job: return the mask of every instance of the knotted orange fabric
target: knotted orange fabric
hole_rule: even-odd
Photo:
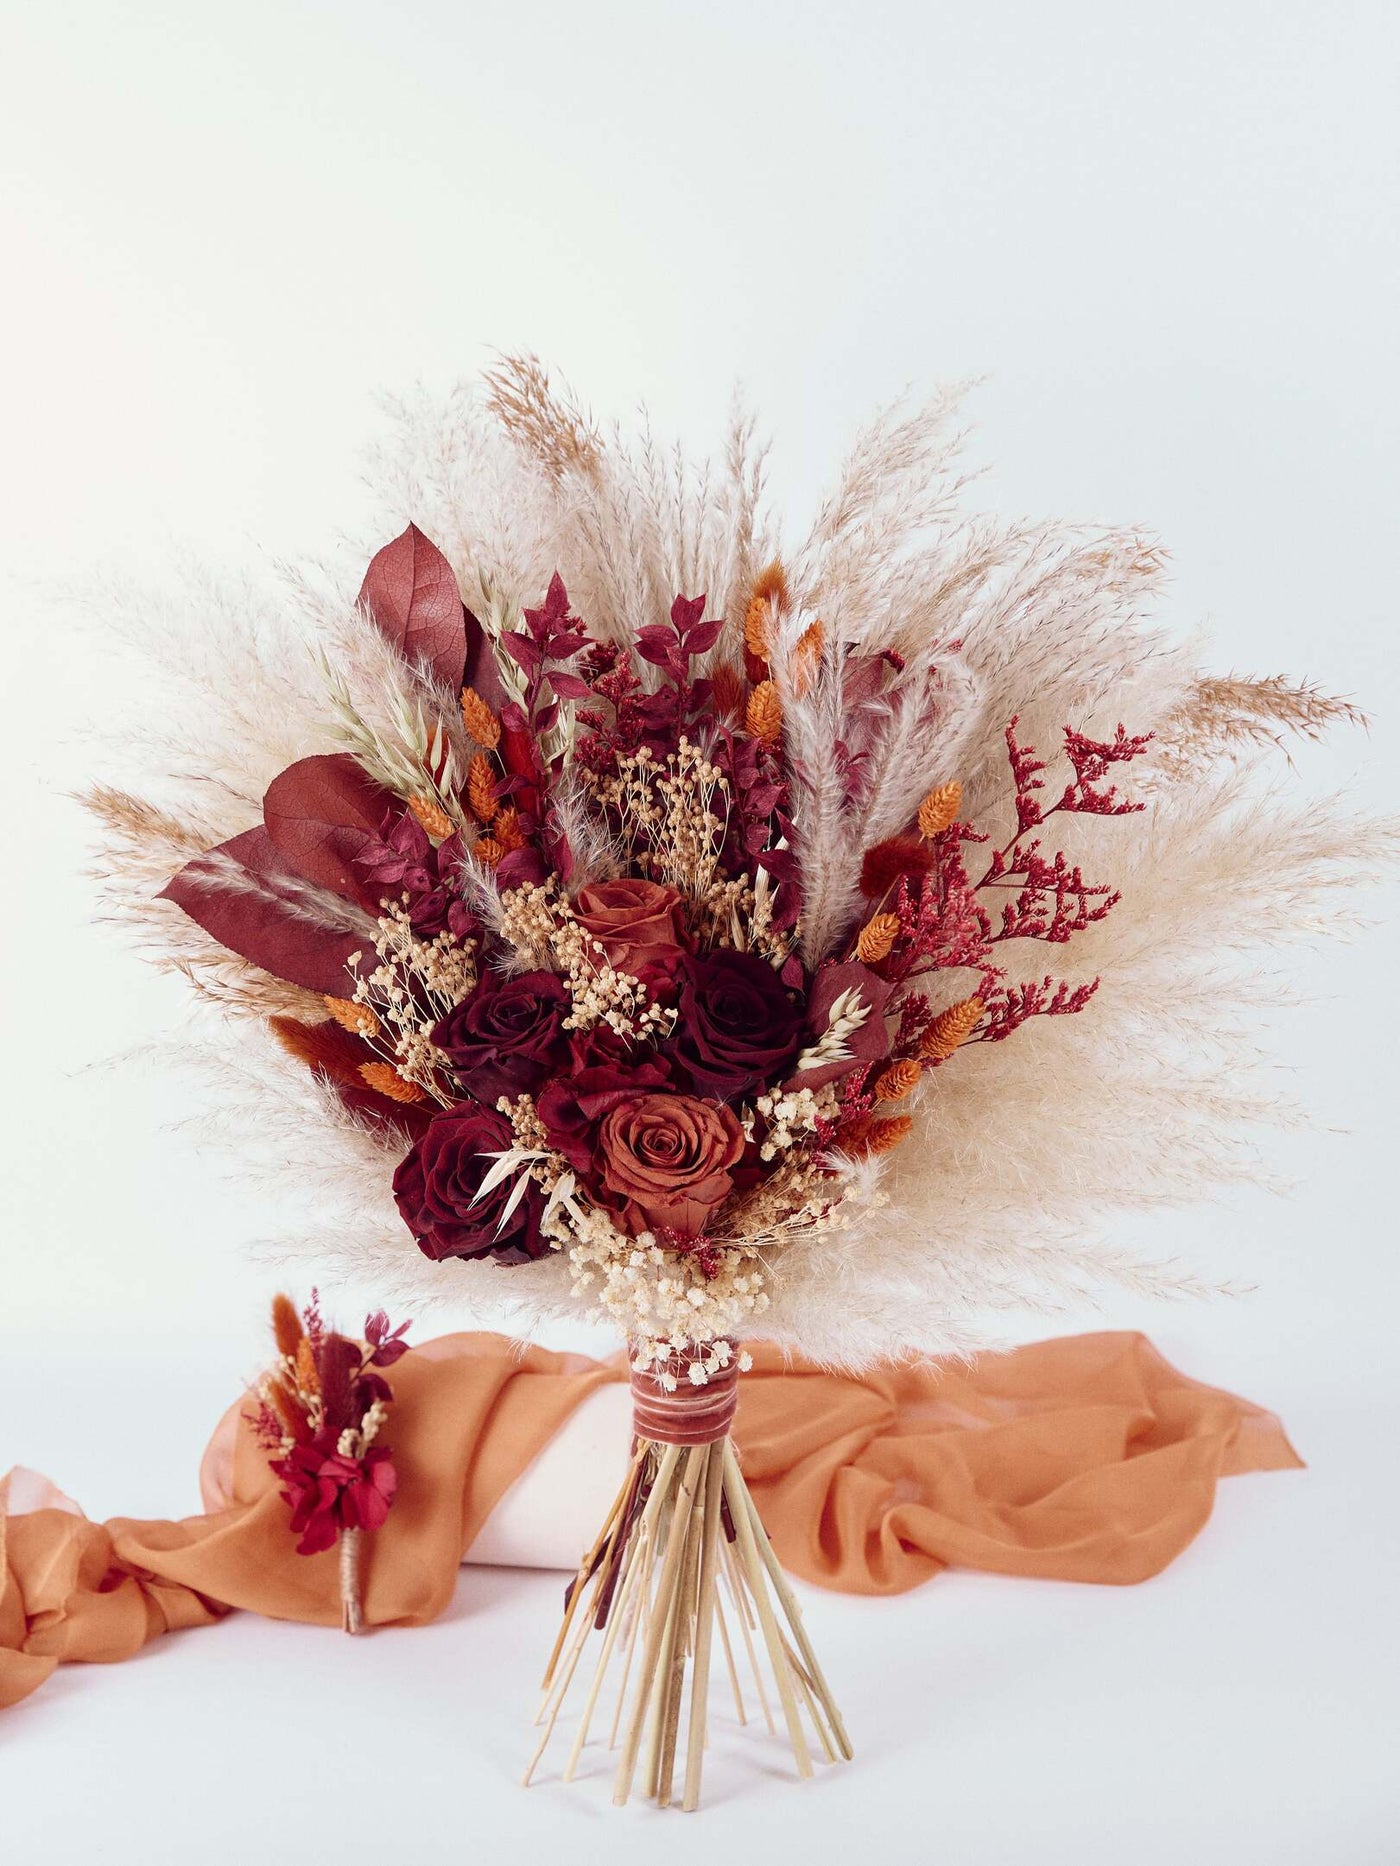
[[[751,1488],[782,1564],[798,1576],[841,1591],[886,1594],[908,1590],[950,1564],[1006,1573],[1109,1583],[1135,1583],[1162,1570],[1207,1521],[1219,1476],[1301,1465],[1274,1415],[1175,1372],[1140,1334],[1104,1333],[1053,1340],[961,1366],[890,1368],[857,1377],[823,1371],[760,1345],[741,1384],[735,1435]],[[120,1660],[165,1631],[209,1623],[233,1607],[281,1618],[336,1625],[341,1615],[336,1551],[298,1557],[266,1455],[235,1407],[216,1434],[206,1459],[206,1491],[229,1498],[226,1507],[184,1521],[91,1523],[69,1507],[28,1507],[17,1493],[10,1513],[0,1485],[0,1706],[18,1702],[67,1660]],[[461,1557],[508,1488],[591,1391],[626,1377],[625,1370],[480,1334],[447,1336],[414,1349],[394,1369],[395,1399],[386,1433],[401,1480],[389,1521],[369,1539],[364,1608],[366,1625],[424,1624],[451,1601]]]

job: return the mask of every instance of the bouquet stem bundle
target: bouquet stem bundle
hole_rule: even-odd
[[[732,1380],[720,1406],[707,1387],[681,1387],[659,1406],[648,1376],[633,1376],[638,1426],[668,1432],[661,1438],[638,1434],[630,1467],[601,1531],[569,1589],[564,1617],[545,1675],[538,1722],[544,1730],[523,1779],[528,1785],[551,1740],[593,1632],[602,1642],[564,1769],[565,1781],[574,1777],[608,1681],[616,1679],[608,1748],[620,1748],[612,1797],[623,1806],[636,1789],[659,1805],[698,1808],[708,1727],[709,1686],[717,1632],[740,1724],[749,1722],[737,1657],[745,1657],[763,1719],[775,1734],[774,1702],[764,1684],[765,1662],[800,1777],[813,1774],[813,1742],[828,1762],[853,1756],[849,1738],[804,1626],[800,1607],[778,1563],[744,1479],[728,1429],[733,1410]]]

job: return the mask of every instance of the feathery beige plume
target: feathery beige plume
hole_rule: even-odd
[[[487,390],[485,405],[511,439],[556,483],[572,473],[594,480],[602,472],[603,446],[591,416],[563,393],[551,386],[548,371],[536,356],[526,353],[507,354],[482,375]]]

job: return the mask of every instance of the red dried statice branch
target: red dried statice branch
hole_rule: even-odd
[[[1058,814],[1125,815],[1142,809],[1105,780],[1112,768],[1144,753],[1152,735],[1129,735],[1121,724],[1111,740],[1097,741],[1066,726],[1063,744],[1073,775],[1049,809],[1042,804],[1046,763],[1017,739],[1015,717],[1004,732],[1015,798],[1017,828],[1009,843],[991,853],[981,877],[974,882],[967,869],[966,846],[987,841],[987,835],[962,822],[934,835],[917,862],[907,859],[916,839],[897,837],[867,853],[862,890],[873,897],[892,889],[886,908],[899,924],[889,955],[876,967],[884,978],[903,984],[936,971],[970,969],[981,974],[977,995],[987,1008],[974,1040],[1002,1041],[1031,1016],[1071,1014],[1085,1008],[1099,981],[1078,985],[1048,977],[1039,984],[1008,985],[994,950],[1007,941],[1033,939],[1060,946],[1105,917],[1122,898],[1111,886],[1090,882],[1062,850],[1046,856],[1041,837],[1029,834]],[[898,1058],[913,1054],[933,1015],[922,992],[895,1001],[902,1017],[892,1053]],[[1012,892],[995,921],[983,897],[994,889]]]
[[[975,1033],[964,1042],[1002,1042],[1032,1016],[1056,1016],[1073,1014],[1083,1010],[1098,989],[1099,978],[1076,986],[1048,975],[1040,981],[1000,987],[987,1003],[986,1015]]]

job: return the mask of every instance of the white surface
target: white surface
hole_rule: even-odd
[[[536,346],[609,414],[645,396],[662,425],[705,443],[740,376],[777,436],[776,481],[801,509],[867,408],[912,382],[986,371],[974,408],[988,503],[1005,509],[1151,521],[1173,545],[1181,626],[1212,619],[1223,666],[1304,672],[1369,704],[1378,724],[1319,764],[1378,805],[1400,797],[1394,574],[1397,484],[1397,14],[1385,4],[948,6],[462,7],[258,0],[224,10],[82,0],[8,10],[0,154],[3,566],[23,580],[87,574],[99,562],[157,568],[180,542],[226,559],[315,549],[365,514],[355,463],[379,391],[477,368],[491,343]],[[1131,1229],[1260,1288],[1249,1302],[1157,1315],[1119,1303],[1110,1320],[1146,1326],[1180,1365],[1281,1409],[1311,1471],[1231,1481],[1207,1535],[1159,1582],[1123,1593],[953,1575],[898,1603],[812,1597],[810,1612],[862,1755],[856,1768],[799,1791],[769,1781],[777,1750],[713,1758],[715,1805],[700,1823],[607,1812],[603,1784],[517,1793],[535,1666],[551,1636],[558,1579],[469,1569],[448,1622],[366,1642],[244,1620],[164,1644],[131,1666],[61,1675],[0,1730],[0,1805],[7,1863],[466,1858],[695,1856],[721,1846],[824,1862],[862,1848],[896,1861],[1382,1866],[1400,1855],[1395,1787],[1395,939],[1390,925],[1310,968],[1328,1002],[1280,1022],[1283,1054],[1334,1134],[1289,1143],[1300,1191]],[[206,1431],[260,1358],[268,1273],[245,1258],[267,1212],[252,1189],[224,1190],[178,1128],[179,1084],[97,1062],[179,1019],[181,999],[90,923],[81,824],[63,794],[90,773],[80,722],[94,700],[119,713],[132,678],[75,652],[24,580],[6,587],[5,1221],[0,1454],[45,1468],[95,1515],[187,1511]]]

